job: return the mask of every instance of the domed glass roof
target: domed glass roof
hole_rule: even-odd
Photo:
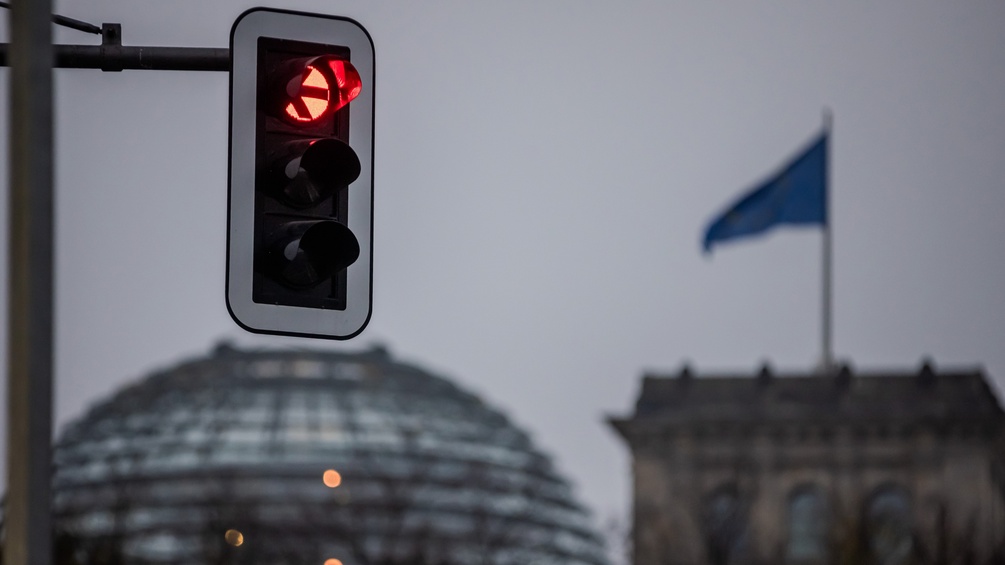
[[[66,428],[56,448],[54,492],[57,524],[76,541],[78,554],[108,560],[114,555],[128,563],[245,563],[343,565],[390,564],[603,564],[603,550],[584,510],[574,502],[568,484],[557,475],[548,458],[535,449],[526,434],[480,400],[446,380],[409,365],[395,362],[381,349],[355,354],[308,351],[241,351],[221,345],[212,357],[193,360],[150,376],[92,408],[84,417]]]

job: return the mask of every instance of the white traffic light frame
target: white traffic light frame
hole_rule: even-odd
[[[228,242],[226,296],[228,311],[240,326],[251,332],[345,340],[358,335],[369,321],[372,310],[373,185],[374,78],[374,50],[371,38],[362,26],[349,18],[255,7],[241,14],[234,23],[231,33],[230,116]],[[349,105],[349,140],[360,161],[361,174],[348,188],[348,226],[359,241],[360,257],[346,269],[346,306],[344,310],[299,307],[255,302],[253,298],[256,161],[256,119],[258,88],[258,41],[260,37],[283,39],[348,47],[350,59],[362,78],[363,90]]]

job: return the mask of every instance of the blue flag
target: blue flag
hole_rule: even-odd
[[[827,133],[823,132],[810,146],[784,165],[781,170],[746,194],[714,219],[705,232],[703,243],[705,252],[709,252],[715,243],[762,233],[779,224],[814,225],[827,225]]]

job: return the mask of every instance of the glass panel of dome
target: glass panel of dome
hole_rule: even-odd
[[[244,425],[262,427],[271,426],[274,421],[274,411],[271,407],[258,404],[249,406],[245,409],[244,416]]]
[[[129,553],[150,558],[156,558],[170,555],[184,549],[184,545],[182,541],[175,536],[170,534],[155,534],[138,537],[128,548]]]
[[[362,364],[344,362],[332,365],[332,376],[339,379],[354,381],[360,381],[365,375],[365,369]]]
[[[230,428],[220,435],[219,439],[221,443],[234,444],[258,444],[261,440],[261,430],[245,428]]]
[[[319,361],[306,359],[299,359],[292,362],[290,372],[294,376],[300,378],[321,378],[325,376],[325,365]]]
[[[175,450],[161,453],[157,458],[155,463],[158,468],[162,468],[169,469],[175,467],[187,467],[196,463],[196,456],[190,451],[184,450]]]
[[[248,373],[256,377],[263,378],[279,377],[283,375],[283,362],[278,360],[263,360],[253,364],[248,367]]]
[[[298,390],[296,391],[288,391],[285,396],[284,409],[289,412],[301,412],[307,409],[308,405],[308,399],[312,396],[309,390]]]

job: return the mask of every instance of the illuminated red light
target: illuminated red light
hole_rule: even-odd
[[[319,57],[306,66],[301,76],[290,84],[287,93],[293,97],[284,109],[288,118],[301,123],[313,122],[347,105],[361,93],[362,85],[359,73],[349,61],[325,57]]]
[[[287,106],[285,110],[288,116],[299,122],[309,122],[319,119],[325,113],[329,106],[330,86],[324,74],[313,66],[307,66],[303,75],[302,82],[296,96]]]

